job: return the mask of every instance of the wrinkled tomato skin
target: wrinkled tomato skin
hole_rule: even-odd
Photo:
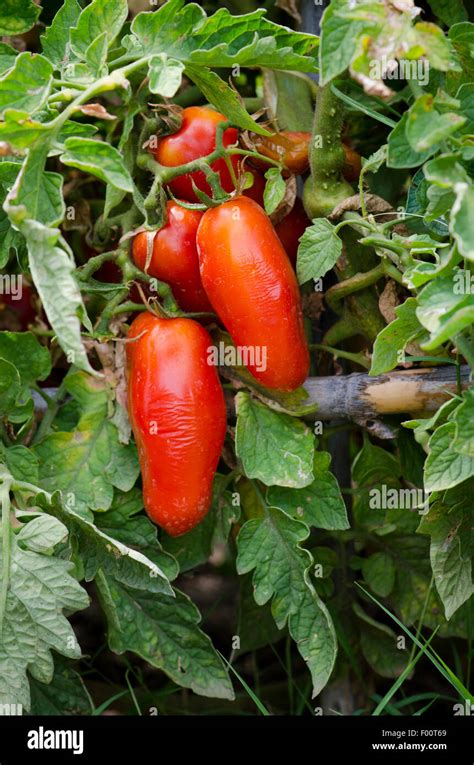
[[[274,228],[294,268],[296,267],[297,255],[300,239],[306,229],[311,223],[305,212],[301,199],[297,198],[293,208]]]
[[[269,219],[262,208],[252,200],[242,196],[205,211],[198,230],[197,241],[202,282],[214,309],[229,332],[235,345],[247,347],[266,355],[266,364],[247,364],[250,373],[266,387],[288,391],[294,390],[305,381],[309,368],[309,354],[304,332],[300,295],[294,271]]]
[[[193,106],[184,109],[182,115],[183,120],[180,129],[175,133],[159,140],[155,153],[155,160],[164,166],[173,167],[181,165],[210,154],[216,147],[216,128],[219,123],[228,120],[225,116],[215,111],[197,106]],[[180,176],[170,182],[169,186],[174,196],[183,200],[193,202],[199,201],[192,187],[192,180],[196,184],[197,188],[212,197],[212,191],[203,172],[199,171],[186,175]],[[219,174],[221,186],[228,193],[234,190],[234,184],[228,167],[223,158],[211,163],[211,168]],[[228,146],[237,142],[238,132],[234,127],[225,129],[223,136],[223,145]],[[234,155],[230,157],[236,177],[238,173],[238,156]]]
[[[269,136],[258,136],[255,142],[255,148],[261,154],[275,161],[282,162],[286,170],[294,174],[300,174],[306,171],[309,165],[309,145],[311,138],[311,133],[294,131],[282,131]],[[268,169],[269,165],[260,160],[251,159],[261,169]]]
[[[132,249],[133,260],[137,267],[154,277],[169,284],[177,301],[183,310],[189,312],[211,312],[212,308],[201,282],[196,244],[197,230],[203,214],[199,211],[186,209],[174,202],[167,202],[167,222],[160,230],[153,234],[141,232],[134,239]],[[148,269],[146,270],[148,236],[153,236],[153,244],[151,258]]]
[[[212,341],[206,330],[195,321],[188,319],[161,319],[148,312],[142,314],[133,321],[128,335],[127,350],[129,416],[137,445],[142,475],[144,506],[150,518],[172,536],[178,536],[193,529],[207,514],[211,500],[213,479],[223,445],[226,429],[226,411],[224,397],[215,366],[207,364],[208,350]]]

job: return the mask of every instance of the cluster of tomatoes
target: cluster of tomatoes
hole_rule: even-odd
[[[202,212],[171,201],[167,203],[167,222],[158,232],[140,232],[131,244],[134,263],[150,275],[169,284],[181,308],[188,312],[215,312],[238,348],[261,349],[265,364],[247,364],[250,373],[265,387],[291,392],[303,383],[309,371],[309,353],[304,331],[300,294],[294,268],[298,239],[309,222],[299,205],[276,231],[263,208],[264,178],[257,168],[251,170],[255,183],[248,190]],[[226,430],[226,404],[216,368],[210,363],[211,337],[203,326],[189,318],[161,318],[147,311],[132,322],[127,341],[129,413],[140,457],[145,507],[150,517],[174,537],[187,532],[203,519],[209,508],[213,478],[223,446]],[[159,140],[154,156],[161,166],[176,167],[212,153],[216,145],[216,127],[227,118],[214,111],[198,107],[184,108],[181,129]],[[289,162],[289,171],[307,161],[309,136],[276,137],[278,148],[269,143],[260,147]],[[199,202],[196,189],[213,196],[204,172],[200,171],[178,176],[168,184],[173,197],[188,204]],[[237,155],[229,155],[233,170],[222,157],[211,164],[224,192],[235,192],[235,181],[241,171]],[[228,127],[222,134],[223,146],[235,145],[238,138],[236,128]],[[293,242],[287,253],[284,241]]]

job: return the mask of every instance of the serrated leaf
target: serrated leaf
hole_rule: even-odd
[[[108,625],[108,640],[111,650],[119,654],[132,651],[154,667],[163,670],[168,677],[180,686],[193,690],[196,694],[215,698],[234,699],[232,686],[223,662],[215,651],[210,640],[199,628],[200,615],[193,603],[181,592],[175,590],[175,598],[137,590],[119,584],[112,579],[102,574],[95,580]]]
[[[112,43],[119,33],[128,15],[128,9],[127,0],[116,0],[112,3],[108,0],[93,0],[82,12],[75,27],[71,31],[71,47],[75,54],[84,59],[88,48],[102,33],[106,33],[108,46]]]
[[[21,527],[16,539],[33,552],[48,553],[52,551],[55,546],[68,537],[68,530],[65,525],[55,518],[47,515],[43,515],[32,519]]]
[[[407,139],[414,151],[419,154],[431,150],[459,129],[466,122],[466,118],[454,113],[441,113],[436,110],[433,96],[429,93],[418,98],[408,112],[405,130]]]
[[[450,619],[457,609],[470,598],[474,591],[472,580],[472,532],[471,509],[468,502],[451,508],[440,502],[436,502],[422,519],[419,530],[422,533],[429,534],[431,538],[430,551],[430,560],[437,589],[444,606],[446,618]]]
[[[371,555],[363,561],[362,568],[362,572],[365,580],[375,594],[386,598],[392,590],[395,583],[395,565],[392,557],[388,554],[384,552],[378,552]]]
[[[31,714],[40,716],[51,715],[61,716],[68,715],[91,715],[93,711],[91,700],[87,690],[78,671],[74,670],[73,666],[61,657],[56,655],[55,660],[54,674],[50,683],[46,684],[31,679],[30,683],[31,701]]]
[[[73,564],[56,558],[21,549],[13,537],[10,571],[0,647],[0,704],[22,704],[27,711],[30,707],[30,697],[26,673],[27,669],[44,682],[50,682],[53,674],[52,649],[65,656],[78,659],[81,653],[74,631],[62,612],[64,608],[71,613],[87,607],[90,602],[87,593],[70,574]],[[0,546],[0,563],[3,567],[3,548]]]
[[[334,0],[325,9],[321,23],[321,39],[319,55],[320,69],[320,81],[323,86],[332,79],[343,72],[349,65],[355,52],[359,34],[364,28],[364,22],[348,17],[344,17],[344,13],[350,6],[347,0]]]
[[[0,75],[2,75],[15,64],[16,56],[17,58],[18,53],[15,49],[5,43],[0,43]]]
[[[0,416],[4,416],[8,414],[10,410],[14,407],[21,388],[20,379],[18,371],[14,365],[4,359],[0,358]]]
[[[267,215],[271,215],[278,207],[282,201],[285,195],[286,185],[279,169],[277,168],[271,168],[265,172],[266,183],[263,196],[264,200],[264,205]]]
[[[34,0],[2,0],[0,11],[0,36],[15,36],[23,34],[27,32],[33,27],[37,20],[42,9],[36,5]]]
[[[183,72],[185,67],[181,61],[170,58],[164,53],[150,57],[149,64],[149,87],[151,92],[168,98],[174,97],[181,85]]]
[[[49,497],[44,494],[38,494],[35,503],[45,511],[61,521],[75,538],[80,557],[84,567],[84,579],[90,582],[100,570],[124,585],[151,592],[154,596],[161,594],[172,595],[172,590],[167,577],[159,567],[140,552],[131,548],[100,530],[93,522],[79,515],[62,501],[59,492]]]
[[[330,457],[329,453],[316,451],[314,457],[314,481],[304,489],[290,489],[273,486],[268,489],[267,495],[269,504],[279,508],[310,526],[330,530],[341,530],[349,528],[347,512],[337,481],[333,474],[329,471]]]
[[[323,276],[334,267],[342,252],[342,242],[337,233],[334,226],[325,218],[313,220],[311,227],[307,227],[300,240],[297,259],[297,272],[299,284],[303,284],[311,279],[317,279]]]
[[[453,442],[456,431],[455,422],[448,422],[436,429],[429,441],[429,453],[425,465],[425,488],[426,492],[441,491],[453,487],[474,475],[474,458],[457,452],[453,449]]]
[[[383,374],[395,368],[400,362],[400,355],[409,343],[422,335],[424,331],[416,315],[417,305],[416,298],[410,297],[403,303],[395,308],[397,318],[384,328],[378,335],[374,343],[371,366],[369,375],[374,376]]]
[[[313,481],[314,437],[310,429],[303,423],[288,415],[273,411],[244,392],[239,392],[236,397],[237,424],[235,445],[237,456],[241,459],[246,476],[250,478],[257,478],[267,485],[275,485],[297,488],[307,486]]]
[[[53,67],[49,61],[41,55],[25,52],[18,55],[13,68],[0,78],[0,116],[3,116],[6,109],[26,110],[30,115],[37,111],[45,102],[50,92],[52,84]]]
[[[299,33],[277,25],[264,18],[265,11],[259,10],[240,16],[233,15],[225,8],[221,8],[209,18],[201,7],[194,3],[185,4],[185,0],[170,0],[154,12],[143,12],[136,16],[131,25],[132,34],[123,38],[122,43],[127,51],[133,51],[134,56],[164,53],[185,63],[214,68],[230,68],[235,65],[309,71],[314,70],[315,62],[309,54],[317,44],[317,38],[311,35]]]
[[[120,444],[118,431],[108,418],[107,403],[107,389],[105,383],[77,372],[69,378],[68,390],[81,405],[84,411],[74,432],[53,432],[36,445],[34,450],[40,465],[40,485],[47,491],[61,490],[69,506],[80,514],[87,515],[87,510],[104,511],[110,507],[113,499],[113,487],[126,491],[132,488],[139,474],[139,466],[135,446]]]
[[[388,138],[387,167],[397,169],[417,167],[422,164],[434,154],[437,147],[434,146],[421,152],[414,150],[408,140],[406,133],[406,128],[408,120],[408,113],[405,113],[396,126],[391,132]]]
[[[81,8],[77,0],[65,0],[63,4],[56,14],[51,24],[46,31],[41,37],[42,50],[44,55],[49,59],[56,69],[60,69],[69,62],[71,55],[69,44],[71,28],[74,27],[81,13]]]
[[[134,184],[129,172],[125,166],[122,158],[117,149],[109,144],[92,139],[77,137],[70,137],[65,142],[65,153],[60,157],[63,164],[80,169],[95,176],[119,189],[128,192],[133,192]]]

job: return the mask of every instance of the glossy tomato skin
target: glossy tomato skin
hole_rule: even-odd
[[[311,222],[306,214],[301,200],[297,198],[291,211],[275,226],[275,230],[294,268],[296,267],[297,255],[299,245],[299,241],[304,232]]]
[[[210,154],[216,147],[216,128],[219,123],[228,120],[225,116],[213,110],[197,106],[193,106],[184,109],[182,115],[183,120],[180,129],[175,133],[159,140],[155,153],[155,159],[164,166],[173,167],[180,165]],[[192,202],[199,201],[192,188],[192,180],[200,190],[212,197],[212,192],[204,173],[200,171],[187,175],[180,176],[172,181],[169,185],[175,197]],[[212,169],[219,173],[221,185],[225,191],[230,192],[234,190],[234,185],[227,165],[224,159],[220,159],[211,164]],[[237,142],[238,132],[235,128],[227,128],[223,135],[223,145],[228,146]],[[230,157],[236,176],[238,168],[238,155]]]
[[[130,419],[137,445],[142,475],[144,506],[150,518],[172,536],[178,536],[191,530],[205,517],[211,502],[213,478],[223,445],[226,429],[226,411],[223,393],[215,367],[208,364],[208,349],[213,343],[205,329],[196,322],[188,319],[161,319],[147,311],[135,319],[130,328],[127,345],[128,377],[128,405]]]
[[[294,271],[269,219],[262,208],[252,200],[242,196],[205,211],[198,230],[197,241],[202,281],[212,305],[232,337],[236,346],[250,347],[254,353],[266,354],[265,364],[248,364],[248,369],[264,386],[287,391],[294,390],[305,381],[309,368],[309,354],[304,332],[300,295]]]
[[[142,270],[146,270],[148,236],[153,237],[152,254],[147,274],[169,284],[177,301],[182,309],[189,312],[211,312],[212,308],[201,282],[196,244],[196,233],[203,214],[199,211],[186,209],[174,202],[167,202],[167,223],[154,234],[142,232],[135,237],[132,247],[132,256],[135,264]]]

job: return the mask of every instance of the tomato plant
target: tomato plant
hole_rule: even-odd
[[[473,326],[474,11],[464,0],[355,3],[349,0],[256,3],[119,0],[3,0],[0,7],[0,594],[0,710],[18,708],[28,714],[130,715],[219,714],[454,716],[472,702],[473,544],[471,490],[474,484]]]

